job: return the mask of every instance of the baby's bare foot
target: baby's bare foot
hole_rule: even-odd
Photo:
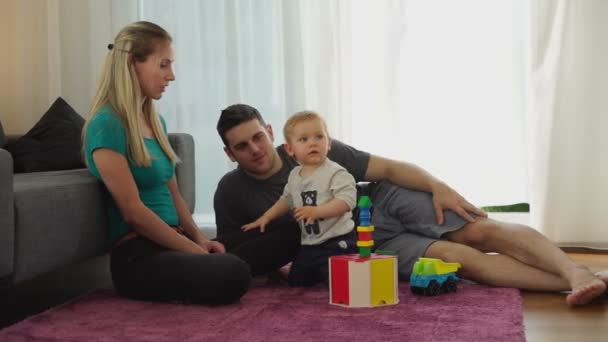
[[[292,264],[291,262],[283,266],[278,270],[281,275],[285,280],[288,279],[290,271],[291,271]]]
[[[596,298],[600,296],[606,291],[607,285],[606,281],[594,275],[587,269],[583,267],[579,267],[575,272],[572,282],[571,280],[572,292],[567,296],[566,300],[569,305],[583,305],[587,304]]]

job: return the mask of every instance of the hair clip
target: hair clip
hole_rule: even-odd
[[[128,50],[117,48],[116,49],[114,44],[108,44],[107,47],[110,50],[118,51],[130,54],[132,53]]]

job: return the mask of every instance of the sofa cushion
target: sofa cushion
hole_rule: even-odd
[[[7,144],[4,148],[11,153],[14,160],[14,173],[62,170],[80,168],[85,168],[81,153],[81,132],[85,120],[66,102],[62,98],[58,98],[32,129],[18,139]]]
[[[15,260],[13,282],[17,283],[63,266],[102,254],[107,250],[108,233],[105,200],[107,194],[102,184],[85,169],[48,172],[40,172],[15,174],[14,181]]]
[[[13,178],[12,159],[6,150],[0,148],[0,290],[8,284],[9,277],[13,272],[14,240],[14,235],[13,196]]]

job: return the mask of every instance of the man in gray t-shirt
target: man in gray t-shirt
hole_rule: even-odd
[[[573,290],[565,300],[572,305],[583,305],[606,292],[606,284],[584,267],[575,263],[556,246],[535,230],[527,226],[496,221],[474,206],[447,185],[414,164],[391,160],[364,152],[334,140],[328,157],[345,168],[358,181],[381,182],[370,191],[374,207],[372,222],[376,227],[374,238],[379,249],[392,250],[398,255],[400,278],[406,280],[411,270],[412,261],[421,256],[440,258],[448,262],[458,262],[463,265],[458,275],[486,284],[524,289],[551,291]],[[214,199],[218,239],[228,250],[248,262],[254,275],[265,274],[291,261],[300,250],[300,230],[294,219],[287,215],[271,222],[263,233],[257,230],[242,232],[240,228],[263,214],[281,195],[290,170],[298,164],[287,154],[282,146],[273,148],[273,128],[266,124],[258,111],[249,105],[237,104],[223,110],[217,125],[218,132],[224,143],[226,155],[240,166],[220,179]],[[490,251],[500,255],[488,255]]]
[[[249,262],[254,275],[258,275],[268,273],[292,261],[298,253],[300,248],[300,230],[298,222],[290,215],[285,215],[270,222],[264,233],[254,230],[242,232],[241,227],[259,217],[278,200],[283,193],[290,171],[299,164],[284,150],[283,145],[275,149],[276,155],[272,158],[279,158],[281,162],[281,167],[266,179],[257,179],[246,172],[240,167],[224,175],[218,185],[214,198],[214,202],[217,230],[217,239],[224,244],[227,250],[239,256]],[[332,140],[331,149],[328,154],[328,158],[344,167],[354,178],[358,182],[364,181],[364,175],[369,159],[369,154],[355,149],[336,140]]]

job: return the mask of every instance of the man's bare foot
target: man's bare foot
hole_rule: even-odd
[[[603,297],[608,298],[608,270],[605,270],[595,273],[595,276],[601,280],[607,285],[607,289],[604,293]]]
[[[605,271],[602,271],[595,273],[595,276],[601,280],[608,285],[608,270],[603,270]]]
[[[594,275],[585,267],[578,267],[575,272],[572,283],[572,291],[566,298],[566,302],[570,305],[583,305],[587,304],[604,293],[607,287],[607,283],[602,279]]]

